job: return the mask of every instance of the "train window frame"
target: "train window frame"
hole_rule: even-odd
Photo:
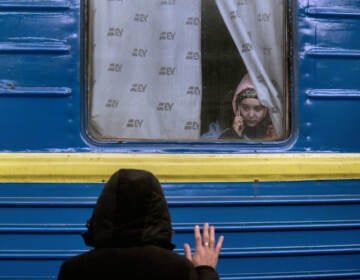
[[[207,139],[200,137],[196,139],[160,139],[156,138],[152,139],[139,138],[135,139],[129,138],[123,138],[105,137],[97,134],[91,125],[90,108],[91,103],[92,73],[92,52],[90,46],[92,41],[91,34],[91,20],[89,15],[91,12],[89,5],[90,0],[83,0],[82,4],[84,28],[82,28],[83,33],[82,50],[83,55],[82,57],[83,81],[84,85],[82,90],[84,98],[83,106],[84,118],[82,124],[82,130],[86,139],[93,144],[103,146],[113,145],[117,146],[122,143],[139,143],[143,144],[160,143],[185,144],[190,143],[194,143],[202,145],[210,144],[211,145],[220,143],[223,144],[235,145],[239,147],[250,144],[251,146],[258,145],[265,147],[271,147],[290,142],[292,128],[291,117],[292,114],[290,109],[292,105],[290,87],[291,66],[292,68],[290,53],[292,43],[290,38],[291,30],[290,14],[291,10],[288,1],[284,0],[284,28],[283,33],[284,47],[282,51],[284,57],[283,61],[284,65],[283,78],[284,100],[283,104],[284,108],[283,118],[284,116],[284,129],[282,137],[274,140],[266,140],[262,139],[256,140],[247,139],[243,140],[235,139]]]

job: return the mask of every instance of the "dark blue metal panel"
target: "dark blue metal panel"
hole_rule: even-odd
[[[352,279],[343,277],[359,277],[360,235],[360,192],[358,179],[341,181],[277,182],[259,183],[255,186],[251,183],[215,183],[211,184],[197,183],[164,183],[163,188],[169,204],[175,233],[173,240],[176,245],[176,252],[182,254],[182,244],[187,241],[193,245],[193,225],[207,221],[216,226],[217,234],[222,234],[226,237],[218,268],[222,278],[245,279],[251,275],[257,279],[277,279],[267,277],[271,275],[280,279],[303,279],[305,271],[309,279],[332,279]],[[62,260],[88,249],[82,241],[81,234],[85,229],[84,225],[91,213],[103,184],[0,184],[0,239],[7,242],[0,242],[0,278],[6,275],[23,276],[34,275],[55,277]],[[41,264],[47,265],[46,269],[41,269]]]
[[[360,74],[360,44],[358,39],[360,35],[360,1],[299,1],[299,8],[297,18],[298,29],[297,34],[297,49],[298,57],[297,86],[296,93],[298,98],[299,130],[299,140],[295,147],[302,148],[306,151],[335,151],[346,152],[359,151],[360,134],[356,124],[360,122],[360,82],[358,78]]]
[[[360,152],[360,133],[356,126],[360,120],[359,104],[360,100],[360,40],[360,0],[305,0],[291,1],[292,17],[291,57],[292,69],[290,74],[291,86],[292,133],[289,139],[281,143],[124,143],[94,147],[87,143],[81,129],[83,118],[81,107],[86,97],[79,92],[84,86],[80,59],[85,55],[80,47],[85,30],[81,25],[81,4],[79,0],[49,0],[20,1],[0,0],[0,110],[3,115],[0,121],[0,151],[24,151],[87,151],[183,153],[196,152],[216,153],[261,152]],[[217,233],[227,236],[218,267],[222,279],[360,279],[360,215],[360,197],[359,180],[255,183],[205,183],[163,184],[170,208],[176,233],[174,238],[179,254],[183,242],[191,241],[193,224],[207,221],[217,226]],[[11,276],[55,278],[59,267],[63,260],[87,249],[80,237],[85,228],[84,224],[91,212],[103,184],[3,184],[0,189],[0,279]]]

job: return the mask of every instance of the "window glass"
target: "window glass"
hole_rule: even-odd
[[[89,23],[87,63],[88,93],[88,112],[87,129],[92,138],[102,141],[128,141],[133,140],[170,141],[275,141],[286,137],[287,125],[285,65],[286,49],[286,13],[285,0],[125,0],[112,0],[102,1],[90,0],[87,2]]]

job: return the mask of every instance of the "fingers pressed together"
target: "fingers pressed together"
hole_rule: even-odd
[[[217,264],[220,251],[221,250],[224,237],[220,236],[216,244],[215,235],[215,226],[210,226],[206,222],[203,227],[203,234],[201,235],[200,227],[197,224],[194,228],[195,250],[193,255],[189,244],[185,243],[184,248],[186,258],[190,260],[195,266],[199,266],[204,265],[213,267],[215,269]]]

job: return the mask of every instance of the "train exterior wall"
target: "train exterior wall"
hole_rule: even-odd
[[[267,143],[230,143],[210,142],[174,143],[129,142],[102,145],[91,140],[87,135],[84,67],[86,63],[84,53],[86,28],[83,11],[87,2],[78,0],[55,0],[17,1],[0,0],[0,130],[0,279],[55,279],[61,262],[67,258],[89,249],[80,238],[97,197],[108,177],[119,168],[141,168],[149,170],[159,177],[168,200],[175,230],[174,242],[176,251],[182,254],[182,242],[192,241],[192,226],[207,221],[216,226],[218,233],[226,236],[218,267],[221,279],[360,279],[360,72],[360,2],[356,0],[305,0],[289,1],[290,29],[290,136],[283,141]]]

